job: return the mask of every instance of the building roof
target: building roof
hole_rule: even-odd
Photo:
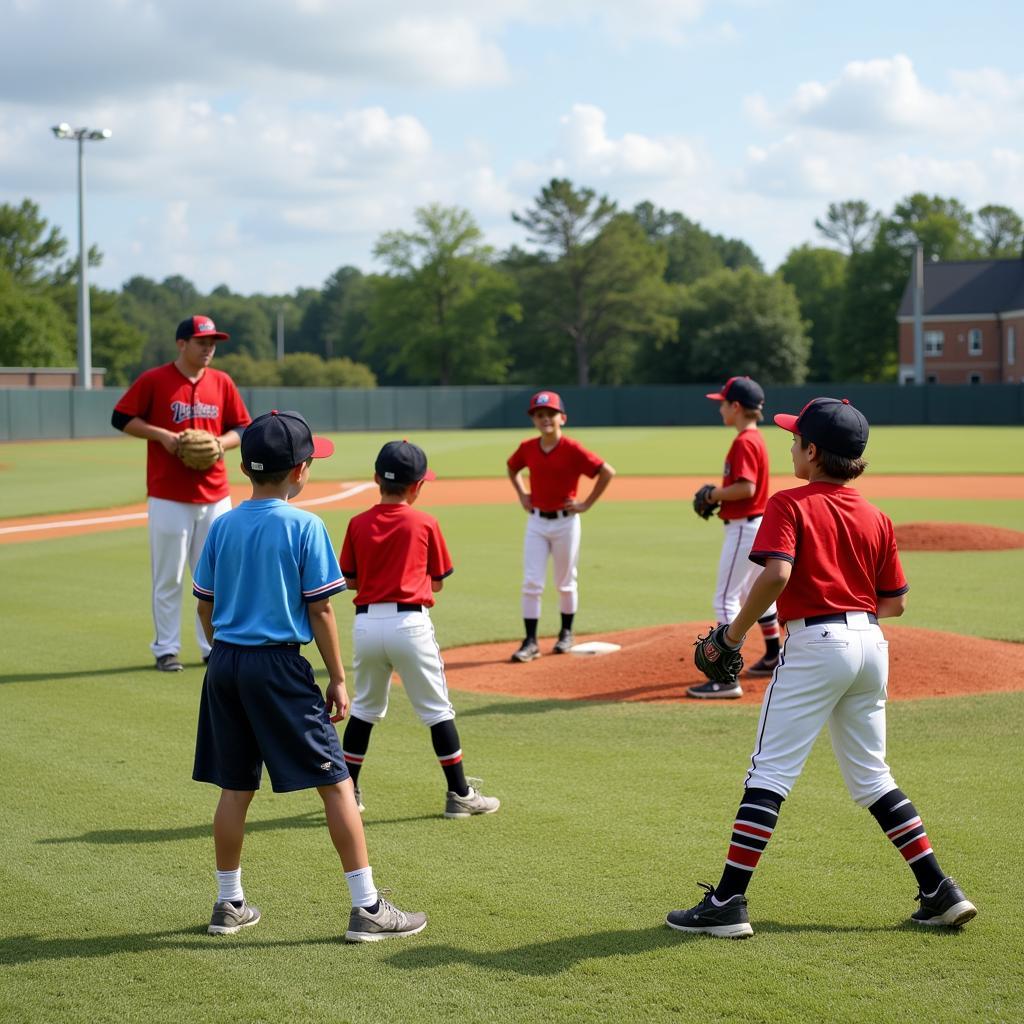
[[[934,317],[970,314],[989,314],[1024,309],[1024,259],[1010,259],[938,262],[924,263],[924,315]],[[913,279],[912,274],[906,285],[897,316],[901,318],[913,317]]]

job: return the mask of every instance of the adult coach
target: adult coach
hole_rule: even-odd
[[[229,339],[208,316],[194,315],[179,323],[176,333],[178,356],[173,362],[143,372],[116,404],[110,421],[116,429],[147,441],[147,495],[152,577],[152,611],[156,636],[151,646],[158,671],[181,672],[181,603],[185,563],[194,571],[212,521],[232,507],[223,452],[239,446],[241,430],[252,420],[236,387],[227,374],[210,367],[218,341]],[[192,469],[182,461],[181,433],[189,428],[208,431],[218,443],[220,456],[207,469]],[[197,616],[195,627],[197,639],[204,662],[211,649]]]

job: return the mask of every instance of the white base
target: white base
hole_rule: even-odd
[[[621,650],[621,645],[609,642],[599,641],[590,641],[576,644],[571,648],[569,653],[579,655],[603,655],[612,653]]]

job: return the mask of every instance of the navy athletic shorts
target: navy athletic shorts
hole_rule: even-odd
[[[259,789],[263,763],[267,766],[274,792],[286,792],[333,784],[349,777],[335,726],[330,722],[323,695],[314,678],[312,667],[302,655],[298,644],[255,646],[242,646],[215,641],[203,683],[198,725],[193,779],[231,790],[249,791]]]

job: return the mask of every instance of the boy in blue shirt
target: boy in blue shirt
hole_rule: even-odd
[[[330,835],[342,862],[352,901],[346,941],[373,941],[416,934],[426,926],[426,914],[401,911],[377,893],[368,861],[364,831],[334,723],[345,717],[349,703],[334,614],[328,599],[346,586],[322,520],[288,504],[306,485],[312,460],[333,454],[331,441],[314,436],[301,413],[275,411],[255,419],[241,436],[242,469],[252,482],[252,499],[213,522],[193,579],[199,617],[212,649],[202,690],[193,778],[222,788],[213,826],[219,892],[207,932],[229,935],[260,921],[260,909],[246,902],[240,880],[240,861],[247,813],[265,761],[275,793],[316,788],[323,801]],[[315,639],[330,680],[323,695],[299,646]]]

